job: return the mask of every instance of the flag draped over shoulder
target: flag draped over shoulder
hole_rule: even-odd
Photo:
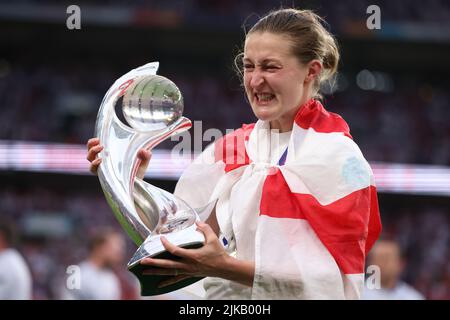
[[[320,102],[312,99],[300,108],[296,116],[287,150],[287,157],[284,165],[270,163],[271,139],[269,123],[262,121],[250,125],[246,125],[212,144],[188,167],[178,182],[175,193],[196,209],[215,202],[217,218],[225,244],[230,252],[234,251],[238,259],[255,261],[255,276],[252,288],[222,279],[210,278],[204,283],[208,298],[244,299],[359,299],[363,286],[365,257],[381,232],[381,228],[376,191],[372,170],[350,135],[348,125],[340,116],[326,111]]]

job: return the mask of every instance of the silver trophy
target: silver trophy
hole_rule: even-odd
[[[103,159],[98,171],[98,176],[105,196],[117,219],[131,238],[139,247],[128,264],[128,269],[137,276],[141,284],[141,295],[163,294],[183,287],[202,279],[198,277],[192,277],[159,289],[157,284],[173,276],[142,275],[146,267],[140,264],[141,259],[148,257],[178,259],[165,250],[160,240],[162,234],[173,244],[186,248],[197,248],[202,246],[205,240],[203,234],[196,230],[195,222],[200,219],[198,213],[181,199],[136,177],[140,162],[137,158],[137,154],[140,149],[150,150],[158,144],[171,136],[187,130],[191,127],[191,121],[183,116],[183,100],[181,92],[172,81],[156,74],[159,63],[153,62],[132,70],[118,79],[110,88],[103,99],[97,116],[95,136],[99,138],[104,148],[99,156]],[[125,121],[121,121],[116,113],[121,109]]]

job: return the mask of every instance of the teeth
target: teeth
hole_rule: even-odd
[[[273,94],[269,94],[261,93],[260,94],[256,94],[256,95],[258,99],[258,100],[263,101],[271,101],[269,100],[273,99],[274,95]]]

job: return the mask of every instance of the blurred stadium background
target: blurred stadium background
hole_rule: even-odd
[[[159,73],[173,80],[184,94],[186,116],[193,120],[202,120],[203,130],[210,128],[230,129],[255,120],[245,100],[232,66],[234,55],[239,51],[243,38],[242,24],[280,5],[314,9],[328,21],[341,46],[342,60],[336,86],[324,88],[327,109],[342,115],[350,125],[352,135],[374,168],[385,235],[397,239],[405,251],[408,264],[403,278],[429,299],[450,299],[450,3],[444,0],[422,1],[297,1],[179,0],[137,1],[101,0],[95,1],[17,0],[0,2],[0,189],[0,214],[13,218],[20,232],[20,249],[32,270],[34,299],[58,299],[58,287],[68,265],[79,263],[86,254],[86,236],[105,224],[120,229],[107,205],[96,177],[89,174],[85,153],[85,143],[93,134],[95,119],[102,97],[114,80],[134,67],[157,60],[161,63]],[[167,152],[174,143],[166,142],[156,150],[147,178],[156,185],[173,190],[177,178],[186,163],[171,162]],[[368,31],[366,9],[371,3],[381,7],[381,30]],[[68,30],[66,9],[71,3],[81,7],[81,30]],[[133,278],[125,271],[125,264],[116,271],[122,280],[124,299],[135,298]],[[137,248],[128,240],[128,259]]]

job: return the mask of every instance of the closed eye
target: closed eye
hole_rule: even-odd
[[[261,67],[266,70],[275,70],[280,69],[278,66],[274,65],[269,65]]]

